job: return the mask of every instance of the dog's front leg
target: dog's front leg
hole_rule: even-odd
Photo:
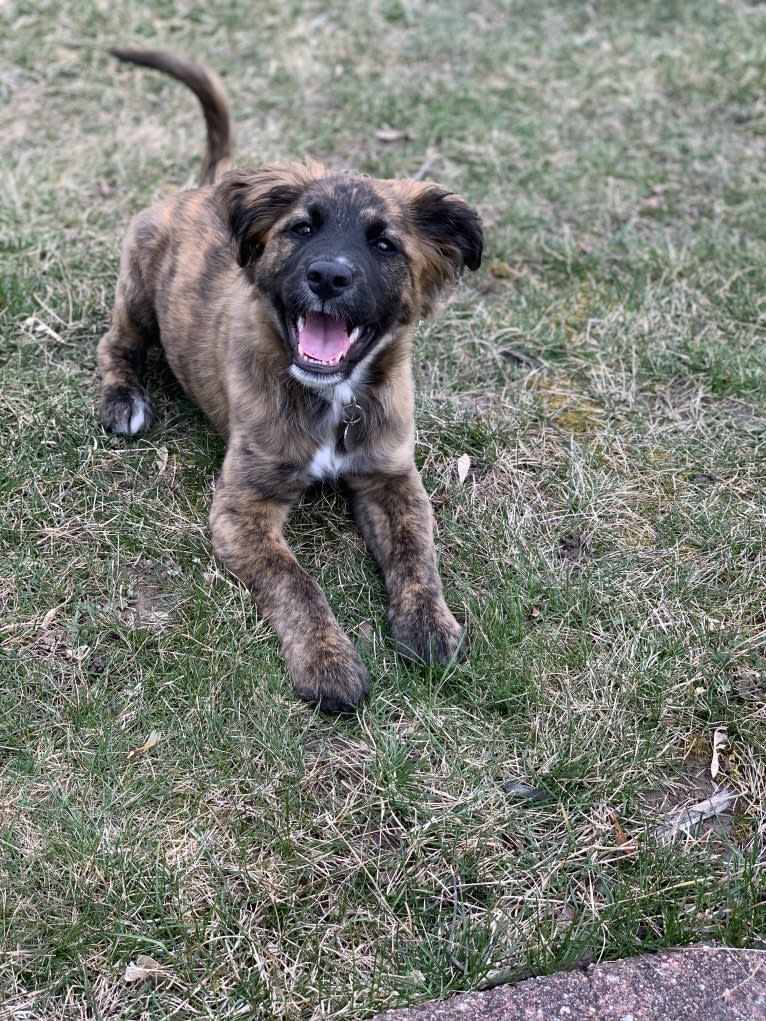
[[[315,581],[300,567],[283,538],[282,529],[292,502],[264,498],[226,479],[232,474],[225,463],[211,510],[211,526],[215,552],[249,589],[260,613],[268,617],[281,642],[283,655],[297,694],[328,712],[347,711],[359,703],[369,689],[368,672],[350,641],[340,628],[324,595]]]
[[[446,662],[458,652],[463,640],[463,630],[446,605],[437,568],[434,545],[431,507],[416,468],[413,464],[405,473],[352,476],[347,479],[351,491],[354,513],[369,548],[381,566],[389,596],[389,617],[394,638],[400,651],[405,655],[427,661]]]

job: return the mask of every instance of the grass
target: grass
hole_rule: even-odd
[[[763,948],[766,722],[764,497],[766,198],[765,10],[748,2],[507,4],[376,0],[372,4],[106,3],[9,3],[0,7],[0,399],[2,512],[0,758],[0,1018],[366,1018],[383,1009],[576,964],[706,940]],[[420,673],[400,662],[387,643],[383,589],[339,494],[323,489],[295,512],[288,538],[367,657],[374,683],[370,701],[351,719],[324,719],[293,698],[270,631],[213,557],[205,521],[222,445],[157,364],[152,367],[158,426],[132,443],[103,435],[94,420],[95,345],[108,320],[121,234],[132,212],[194,178],[203,137],[195,102],[170,80],[115,66],[104,53],[113,44],[164,45],[224,71],[237,122],[241,164],[312,153],[330,165],[405,176],[433,158],[431,175],[477,203],[487,228],[485,268],[464,280],[436,321],[424,324],[415,356],[419,463],[437,513],[440,560],[450,603],[470,622],[471,655],[457,667]],[[720,786],[738,794],[732,814],[666,846],[654,839],[658,825]],[[708,773],[714,730],[725,724],[730,741],[716,782]],[[145,954],[162,968],[153,981],[124,982],[125,967]],[[383,126],[408,132],[389,145],[374,136]],[[541,800],[519,796],[508,782],[540,789]],[[458,483],[457,458],[472,459],[467,481]],[[131,755],[155,730],[161,736],[152,750]]]

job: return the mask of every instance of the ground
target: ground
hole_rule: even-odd
[[[365,1018],[391,1007],[595,961],[710,939],[764,949],[766,725],[764,489],[766,270],[766,6],[748,2],[540,3],[378,0],[366,3],[111,2],[0,3],[0,606],[0,1017],[11,1019]],[[129,217],[152,199],[193,181],[202,148],[202,121],[192,97],[169,79],[114,64],[105,51],[111,44],[163,46],[205,61],[222,73],[235,111],[240,166],[302,155],[381,176],[426,173],[476,204],[486,224],[486,259],[421,330],[415,353],[419,463],[436,512],[438,549],[448,600],[471,632],[467,659],[445,670],[418,671],[397,658],[388,641],[382,585],[338,494],[327,488],[309,498],[290,521],[289,540],[364,653],[374,684],[369,702],[350,718],[324,718],[294,698],[269,629],[212,555],[206,519],[223,446],[155,360],[149,381],[160,417],[150,433],[131,442],[106,436],[95,421],[95,344],[107,325],[121,239]],[[725,812],[694,826],[683,811],[715,794]]]

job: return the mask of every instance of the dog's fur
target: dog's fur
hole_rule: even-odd
[[[464,635],[444,600],[434,552],[431,508],[414,463],[414,431],[410,347],[418,319],[431,313],[439,293],[465,268],[479,268],[483,236],[478,215],[459,197],[435,185],[411,180],[378,180],[351,173],[331,172],[314,163],[290,163],[223,173],[234,151],[227,104],[219,81],[205,69],[158,51],[113,51],[120,59],[165,71],[189,86],[201,102],[207,125],[207,150],[200,186],[160,202],[136,216],[124,244],[111,327],[97,347],[102,381],[99,416],[107,431],[132,435],[151,425],[152,410],[142,377],[146,345],[160,339],[173,373],[227,441],[227,451],[210,513],[214,550],[250,590],[260,613],[270,616],[297,694],[329,711],[354,707],[368,690],[368,671],[337,622],[321,590],[299,565],[283,540],[282,529],[290,508],[313,481],[343,477],[351,493],[354,512],[369,548],[379,561],[388,588],[390,625],[399,650],[412,657],[443,662],[456,655]]]

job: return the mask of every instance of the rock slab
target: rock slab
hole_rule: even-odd
[[[485,992],[461,994],[444,1001],[388,1011],[377,1016],[373,1021],[578,1021],[588,1019],[595,1021],[766,1021],[766,951],[695,947],[590,966],[585,969],[525,980],[514,986],[504,986]]]

